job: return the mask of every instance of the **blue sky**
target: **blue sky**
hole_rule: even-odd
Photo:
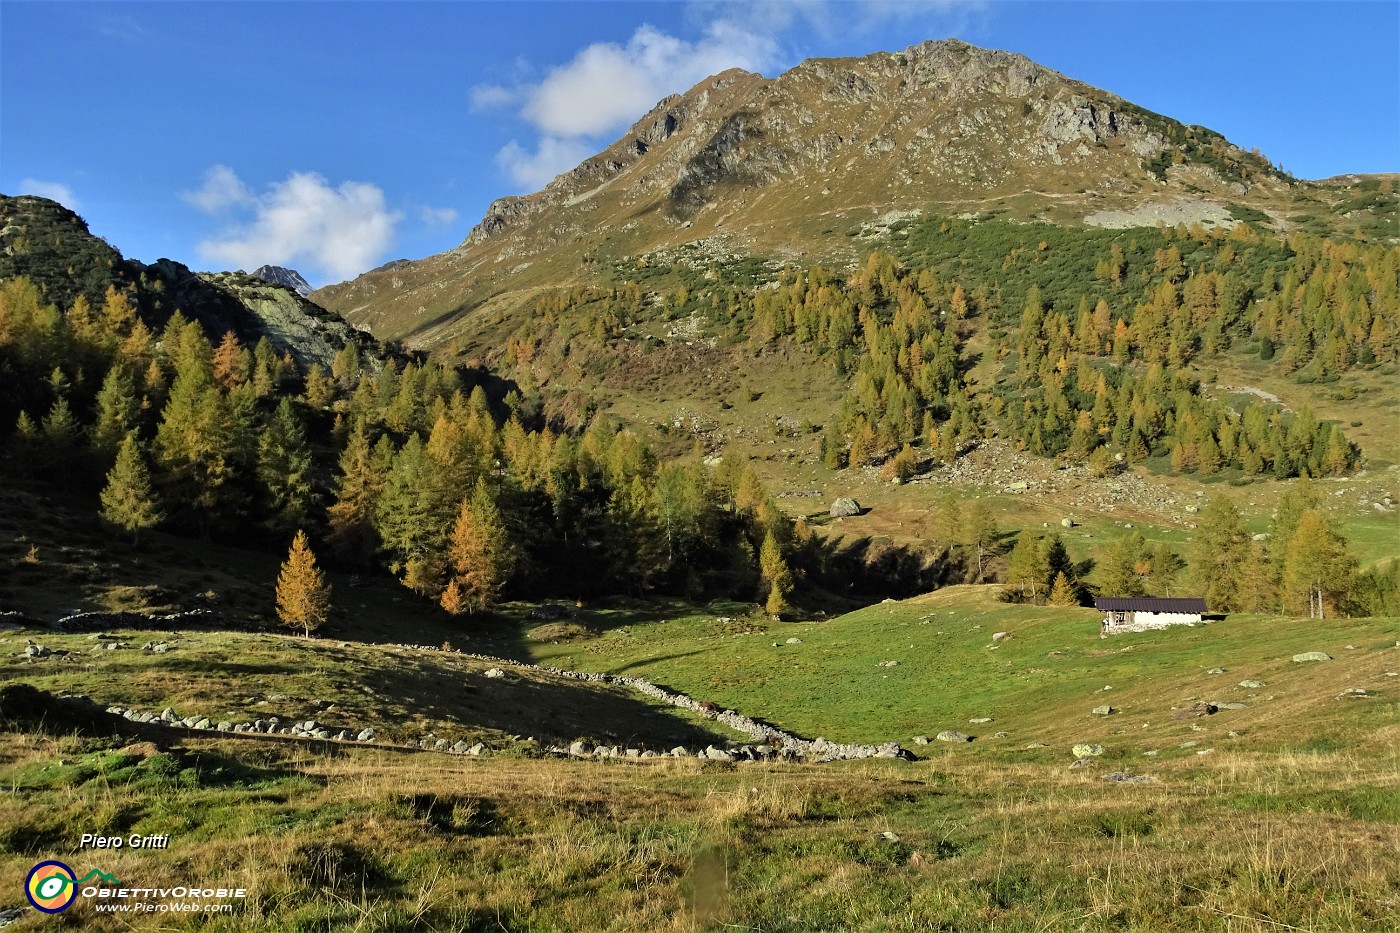
[[[125,254],[148,262],[167,256],[199,269],[289,264],[317,285],[344,279],[393,258],[417,258],[456,246],[496,196],[532,190],[614,139],[657,100],[731,65],[774,75],[807,57],[858,55],[954,36],[977,45],[1011,50],[1156,111],[1215,129],[1245,148],[1256,147],[1299,177],[1400,170],[1400,5],[1395,2],[995,2],[964,0],[612,3],[445,2],[81,3],[0,1],[0,192],[56,195]]]

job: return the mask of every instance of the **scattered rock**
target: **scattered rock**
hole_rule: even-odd
[[[862,509],[858,502],[851,498],[842,497],[835,500],[832,504],[829,510],[830,517],[846,517],[859,515],[862,513]]]
[[[1292,660],[1297,663],[1317,661],[1328,661],[1332,660],[1331,656],[1323,652],[1316,651],[1297,654],[1293,656]]]
[[[492,679],[502,679],[506,677],[506,672],[502,669],[493,667],[486,670],[483,676]]]
[[[1222,674],[1226,673],[1226,669],[1218,667],[1207,670],[1207,673],[1214,675]]]
[[[1080,769],[1094,767],[1097,763],[1091,758],[1078,758],[1070,767],[1070,769]]]
[[[993,718],[989,717],[978,717],[969,719],[969,724],[983,724],[993,722]]]
[[[1144,775],[1130,775],[1124,772],[1113,772],[1103,776],[1102,780],[1118,783],[1147,783],[1154,782],[1155,779]]]
[[[925,746],[931,743],[928,735],[921,735],[914,736],[912,740],[915,745]]]
[[[1046,743],[1034,742],[1026,746],[1027,751],[1028,750],[1046,748],[1050,747]]]
[[[1257,689],[1266,686],[1265,682],[1252,679],[1248,679],[1241,681],[1238,685],[1239,687],[1247,689]]]
[[[1104,750],[1103,746],[1095,743],[1080,743],[1072,746],[1071,751],[1074,756],[1078,759],[1097,757],[1104,754]]]
[[[1076,526],[1076,522],[1069,518],[1063,518],[1060,523],[1062,527],[1067,528],[1072,528]]]
[[[945,742],[969,742],[973,740],[972,736],[957,730],[944,730],[937,734],[936,739]]]
[[[994,643],[1003,641],[1011,637],[1011,633],[1003,631],[1004,632],[997,632],[992,635],[992,639]]]
[[[795,644],[801,644],[802,640],[797,637],[791,637],[786,640],[786,644],[792,645]]]
[[[1091,714],[1095,715],[1106,716],[1116,713],[1118,709],[1107,705],[1092,708]]]

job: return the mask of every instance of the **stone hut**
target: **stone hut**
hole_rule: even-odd
[[[1100,597],[1095,600],[1095,608],[1104,613],[1101,630],[1104,635],[1122,632],[1138,632],[1180,624],[1192,625],[1202,622],[1203,616],[1207,610],[1205,600],[1199,597],[1182,598],[1135,597],[1129,598]]]

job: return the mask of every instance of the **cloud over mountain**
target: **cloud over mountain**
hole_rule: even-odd
[[[322,176],[308,172],[293,172],[284,181],[271,183],[264,193],[253,192],[228,166],[217,165],[209,169],[200,188],[182,195],[187,202],[212,216],[241,218],[197,245],[198,254],[210,261],[247,268],[268,265],[311,267],[336,280],[347,279],[375,265],[384,256],[394,240],[395,228],[403,216],[387,207],[383,191],[371,183],[346,181],[334,187]]]
[[[601,42],[585,46],[568,62],[551,69],[540,82],[513,86],[481,85],[471,90],[473,108],[518,107],[518,116],[540,134],[534,147],[512,139],[497,155],[497,162],[521,189],[539,188],[598,148],[598,138],[621,129],[666,95],[685,90],[708,75],[736,67],[757,72],[772,67],[778,58],[778,45],[771,36],[727,18],[708,23],[699,39],[690,42],[643,24],[625,43]]]

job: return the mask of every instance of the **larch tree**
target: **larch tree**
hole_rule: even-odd
[[[450,568],[463,591],[470,612],[484,608],[498,599],[514,568],[516,557],[498,508],[484,481],[478,482],[471,498],[462,502],[449,540],[448,555]]]
[[[379,540],[375,525],[375,506],[387,476],[388,464],[392,462],[392,450],[385,448],[381,457],[376,457],[371,447],[366,426],[363,420],[357,420],[346,442],[346,446],[339,459],[340,474],[337,480],[335,502],[327,509],[330,528],[329,543],[334,553],[343,559],[362,564],[367,563],[378,548]]]
[[[90,433],[94,449],[107,456],[114,456],[122,445],[129,432],[136,427],[140,406],[135,396],[134,384],[124,365],[117,363],[110,367],[96,399],[96,418]]]
[[[999,533],[989,507],[985,499],[977,498],[965,512],[965,522],[961,530],[961,544],[965,545],[976,557],[977,575],[976,582],[980,582],[985,569],[986,559],[995,547]]]
[[[108,474],[106,485],[101,493],[102,516],[108,521],[133,533],[133,544],[138,543],[140,530],[155,526],[164,518],[151,484],[151,478],[134,432],[126,435],[118,451],[116,462]]]
[[[1040,536],[1027,529],[1021,533],[1008,559],[1007,580],[1008,588],[1016,590],[1023,598],[1028,590],[1031,601],[1036,602],[1045,589],[1045,584],[1050,568],[1043,549]]]
[[[777,538],[770,529],[765,536],[760,549],[759,558],[761,576],[769,585],[769,591],[765,606],[767,613],[776,618],[788,609],[787,595],[792,591],[792,575]]]
[[[276,588],[276,606],[279,619],[291,628],[300,627],[306,636],[326,623],[329,615],[331,589],[317,565],[315,557],[308,545],[304,531],[297,530],[287,558],[281,567]]]
[[[1078,597],[1073,586],[1064,572],[1058,572],[1055,577],[1048,600],[1050,605],[1061,606],[1078,606]]]
[[[1310,618],[1323,618],[1344,614],[1355,580],[1355,562],[1347,550],[1347,543],[1320,509],[1308,509],[1300,516],[1296,529],[1287,544],[1280,588],[1286,610],[1299,614],[1306,610]]]
[[[1239,574],[1245,560],[1250,539],[1238,510],[1229,500],[1215,495],[1201,512],[1191,555],[1192,574],[1196,585],[1213,611],[1233,611],[1239,608]]]

